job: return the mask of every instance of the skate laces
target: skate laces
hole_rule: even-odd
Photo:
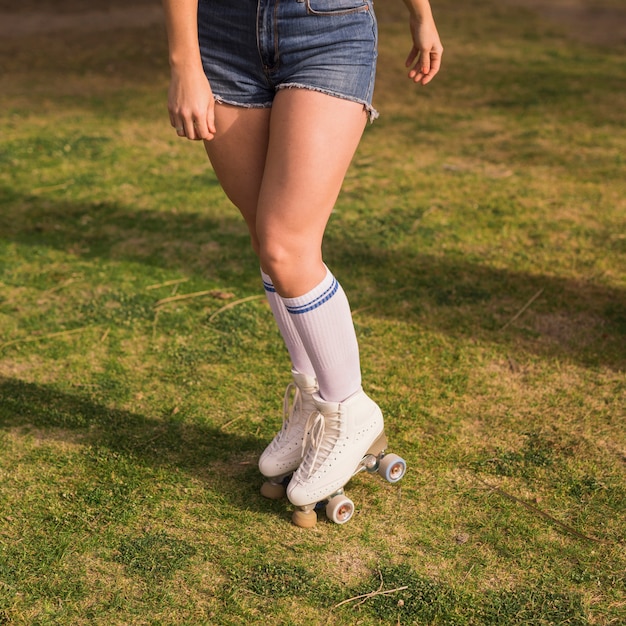
[[[287,434],[290,429],[293,417],[295,413],[302,410],[302,395],[298,386],[293,381],[287,385],[283,401],[283,423],[280,431],[275,437],[271,444],[271,448],[274,449],[280,444]]]
[[[293,381],[287,385],[283,401],[283,422],[282,427],[276,438],[277,443],[289,430],[294,414],[301,409],[302,401],[301,393],[299,388]]]
[[[303,460],[301,464],[301,471],[309,479],[318,466],[317,462],[319,457],[321,465],[331,452],[340,435],[339,420],[339,414],[334,414],[325,416],[317,410],[309,415],[305,428],[305,436],[302,443],[303,449]]]

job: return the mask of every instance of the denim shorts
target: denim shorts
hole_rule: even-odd
[[[252,108],[270,107],[277,91],[286,88],[305,88],[363,104],[372,121],[378,115],[372,104],[377,55],[377,26],[372,0],[198,0],[198,28],[202,61],[216,100],[223,103]]]

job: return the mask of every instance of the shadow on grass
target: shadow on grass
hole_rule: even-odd
[[[626,292],[619,288],[549,275],[538,275],[486,266],[459,256],[420,255],[412,251],[396,251],[370,243],[367,234],[351,236],[331,227],[326,254],[329,263],[342,280],[355,310],[366,307],[368,315],[400,320],[444,332],[454,337],[469,338],[505,346],[507,350],[578,362],[588,366],[603,366],[619,371],[626,367],[626,355],[622,349],[626,332]],[[245,228],[234,216],[216,220],[196,214],[134,210],[111,204],[75,204],[31,196],[19,196],[7,189],[0,224],[4,240],[32,246],[44,246],[70,252],[79,258],[128,261],[185,272],[222,285],[237,285],[239,290],[255,293],[260,291],[256,259],[250,249]],[[533,304],[517,321],[513,318],[540,292]]]
[[[114,453],[129,457],[149,467],[173,467],[203,478],[214,468],[218,474],[227,465],[231,474],[253,471],[260,481],[255,464],[248,460],[257,458],[261,445],[258,439],[224,432],[217,428],[187,422],[153,418],[119,409],[107,407],[89,400],[40,385],[0,376],[0,429],[22,428],[35,429],[46,439],[72,439],[66,434],[71,432],[80,443],[110,450]],[[220,496],[231,501],[233,505],[248,508],[253,499],[241,494],[238,501],[236,491],[219,480],[211,480],[210,488],[218,490]]]

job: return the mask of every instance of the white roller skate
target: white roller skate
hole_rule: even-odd
[[[313,527],[318,519],[315,510],[318,503],[325,503],[328,518],[337,523],[346,523],[354,514],[354,503],[344,495],[343,488],[355,474],[361,471],[377,472],[390,482],[398,482],[406,473],[406,462],[398,456],[383,454],[387,445],[382,414],[378,405],[361,391],[341,403],[326,402],[315,392],[312,397],[318,412],[311,415],[305,428],[307,434],[305,456],[288,484],[287,497],[297,508],[293,515],[293,523],[302,527]]]
[[[319,389],[315,378],[292,370],[293,380],[287,387],[284,398],[283,411],[283,424],[281,429],[259,458],[259,470],[268,480],[261,486],[261,494],[270,499],[279,499],[285,495],[285,484],[287,480],[300,464],[303,456],[303,442],[305,437],[307,420],[311,414],[318,411],[311,395]]]

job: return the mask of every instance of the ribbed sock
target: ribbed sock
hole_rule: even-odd
[[[271,277],[261,270],[265,293],[282,337],[289,353],[293,369],[300,373],[313,377],[315,376],[314,368],[308,356],[305,348],[291,317],[288,313],[281,298],[275,290]]]
[[[320,284],[306,294],[295,298],[281,298],[300,337],[315,371],[322,398],[332,402],[342,402],[361,389],[361,375],[358,344],[348,301],[345,293],[331,272],[327,270],[327,275]]]

